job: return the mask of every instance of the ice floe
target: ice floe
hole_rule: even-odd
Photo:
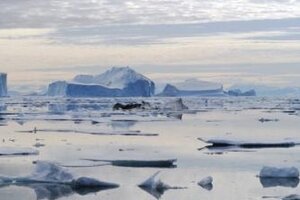
[[[144,168],[174,168],[176,167],[175,163],[177,160],[178,159],[160,160],[110,160],[92,159],[81,159],[84,160],[95,162],[101,162],[109,164],[113,166],[125,167]]]
[[[287,178],[269,177],[260,177],[260,182],[264,188],[275,187],[285,187],[296,188],[299,184],[299,178]]]
[[[114,188],[120,186],[117,184],[107,182],[103,182],[95,179],[94,178],[82,177],[76,179],[73,174],[72,174],[66,169],[57,164],[51,162],[43,161],[36,161],[35,163],[36,165],[34,171],[30,175],[23,177],[16,177],[18,178],[10,177],[0,177],[0,182],[8,184],[21,185],[25,185],[29,184],[29,185],[38,183],[41,184],[61,184],[70,186],[72,188]]]
[[[38,155],[39,153],[39,151],[31,148],[23,147],[0,147],[0,156],[16,155],[20,156],[25,155]]]
[[[300,200],[300,195],[294,194],[287,196],[282,198],[282,200]]]
[[[70,133],[87,134],[91,135],[106,136],[149,136],[158,136],[158,134],[154,133],[142,133],[139,131],[130,131],[132,130],[124,131],[97,131],[99,132],[93,131],[78,130],[66,129],[39,129],[35,128],[32,130],[28,130],[18,131],[16,132],[23,133],[33,133],[44,132],[48,133],[51,132]]]
[[[251,141],[238,140],[234,140],[219,138],[209,139],[197,138],[200,140],[206,143],[211,144],[206,148],[212,148],[219,147],[217,148],[225,147],[223,148],[231,147],[250,148],[286,148],[293,147],[297,145],[299,145],[299,143],[291,140],[278,140],[280,141],[273,140],[267,141],[262,141],[262,142],[257,140]]]

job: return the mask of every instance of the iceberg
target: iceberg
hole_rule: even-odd
[[[0,73],[0,97],[4,97],[8,95],[7,90],[7,74],[3,73]]]
[[[114,67],[102,74],[93,76],[91,75],[80,75],[76,76],[73,80],[69,82],[65,81],[57,81],[50,84],[49,83],[47,95],[49,96],[56,96],[79,97],[149,97],[154,94],[155,86],[154,82],[149,79],[141,74],[128,67]]]
[[[163,93],[158,94],[158,96],[169,96],[173,97],[182,96],[225,96],[223,89],[223,85],[218,83],[209,82],[205,81],[201,81],[196,79],[190,79],[183,82],[175,84],[167,84],[162,92]]]
[[[230,90],[226,93],[230,96],[256,96],[256,91],[253,89],[243,92],[239,89],[232,89],[234,90]]]

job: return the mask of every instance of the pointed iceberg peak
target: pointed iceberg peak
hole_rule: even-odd
[[[4,97],[8,95],[7,90],[7,74],[5,73],[0,73],[0,97]]]
[[[53,96],[85,97],[148,97],[154,95],[155,85],[153,81],[143,75],[139,73],[127,66],[128,67],[113,67],[105,72],[101,74],[97,75],[77,75],[70,83],[58,82],[53,83],[49,85],[48,95]],[[57,95],[55,92],[52,91],[57,91]]]

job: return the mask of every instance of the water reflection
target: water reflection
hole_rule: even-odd
[[[151,195],[157,199],[160,199],[164,193],[164,192],[168,190],[167,188],[159,187],[160,188],[145,187],[139,186],[141,189]]]
[[[135,120],[112,120],[111,123],[111,127],[114,129],[128,129],[135,125],[137,121]]]

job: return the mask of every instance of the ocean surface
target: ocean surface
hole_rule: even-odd
[[[209,145],[198,138],[205,140],[216,138],[238,141],[254,141],[258,142],[281,141],[289,141],[300,142],[300,99],[292,98],[261,98],[255,97],[219,98],[183,98],[183,103],[189,108],[185,110],[167,108],[177,98],[85,98],[79,99],[36,97],[0,98],[0,154],[2,148],[18,149],[30,148],[39,152],[34,155],[0,155],[0,176],[15,177],[21,177],[30,174],[35,166],[35,161],[50,161],[65,167],[69,171],[77,177],[85,176],[119,184],[119,188],[99,191],[71,191],[60,185],[38,185],[0,184],[0,200],[32,200],[36,199],[87,200],[105,199],[112,200],[130,200],[134,199],[145,200],[159,199],[172,200],[186,199],[231,200],[282,199],[286,196],[293,194],[300,194],[299,180],[263,180],[257,177],[263,166],[287,167],[294,166],[300,169],[300,146],[296,145],[288,148],[205,148]],[[85,159],[114,160],[153,160],[178,159],[173,168],[141,168],[114,166],[91,161]],[[162,182],[175,187],[181,187],[185,189],[170,189],[159,194],[152,194],[136,186],[158,171]],[[127,103],[133,101],[139,102],[145,101],[150,103],[151,107],[126,111],[111,109],[116,102]],[[213,187],[208,190],[198,185],[199,181],[208,176],[213,176]]]

